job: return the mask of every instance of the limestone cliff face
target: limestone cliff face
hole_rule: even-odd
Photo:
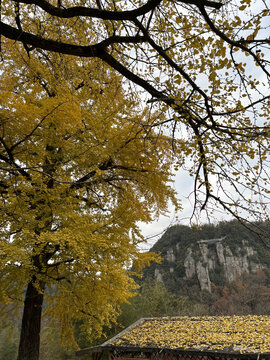
[[[152,266],[153,270],[152,275],[156,280],[161,281],[172,290],[175,288],[181,289],[182,284],[189,284],[198,286],[202,290],[206,290],[210,292],[212,284],[221,285],[234,280],[239,276],[245,273],[254,273],[258,270],[270,267],[266,260],[270,259],[269,252],[266,255],[266,250],[262,248],[262,243],[249,237],[235,240],[233,235],[228,236],[224,235],[217,238],[210,238],[202,240],[198,236],[191,240],[185,241],[181,238],[175,237],[173,242],[166,239],[166,244],[162,244],[163,248],[159,245],[164,260],[162,264],[156,264]]]
[[[198,279],[201,289],[211,291],[211,280],[210,273],[215,271],[216,267],[221,266],[226,280],[230,282],[234,280],[243,273],[254,273],[259,269],[263,269],[264,265],[251,260],[257,255],[256,250],[249,246],[245,240],[242,240],[241,245],[237,246],[233,253],[229,246],[225,245],[220,241],[210,247],[207,243],[200,244],[200,251],[195,251],[190,248],[187,249],[187,254],[184,261],[185,273],[187,279],[196,276]],[[199,254],[199,260],[195,261],[195,257],[197,259]]]

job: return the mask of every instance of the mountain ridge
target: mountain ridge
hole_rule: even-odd
[[[259,270],[266,270],[270,268],[270,252],[261,239],[257,234],[249,230],[239,223],[235,221],[229,222],[221,222],[216,225],[204,225],[200,227],[190,227],[182,225],[177,225],[170,227],[150,250],[161,254],[163,260],[161,264],[152,264],[149,268],[145,270],[144,277],[149,277],[164,283],[165,287],[170,291],[177,294],[185,289],[196,286],[199,291],[205,290],[211,293],[213,286],[224,286],[225,283],[234,281],[240,276],[246,273],[251,274]],[[270,228],[269,223],[261,223],[260,225],[266,231],[270,233]]]

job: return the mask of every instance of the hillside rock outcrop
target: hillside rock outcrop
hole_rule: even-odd
[[[162,264],[153,264],[150,269],[146,272],[146,276],[151,276],[157,280],[162,281],[167,288],[173,291],[181,289],[184,284],[192,286],[197,285],[202,290],[206,290],[211,293],[212,284],[219,285],[223,285],[227,282],[231,282],[235,280],[244,273],[255,273],[257,270],[269,267],[270,263],[270,255],[269,250],[265,249],[260,239],[254,234],[250,232],[244,231],[240,224],[236,225],[234,221],[227,223],[222,223],[221,227],[216,226],[214,229],[208,225],[201,231],[183,226],[179,226],[169,229],[152,249],[160,251],[164,259]],[[214,238],[215,229],[217,235],[222,235]]]

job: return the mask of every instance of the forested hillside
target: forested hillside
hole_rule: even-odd
[[[265,299],[268,295],[268,285],[270,281],[270,250],[265,240],[235,221],[223,222],[216,225],[206,225],[199,227],[192,227],[177,225],[168,229],[152,248],[151,251],[160,252],[163,259],[161,264],[154,263],[145,270],[144,277],[162,282],[167,290],[178,296],[186,296],[193,302],[213,304],[218,298],[224,297],[231,299],[235,296],[239,300],[241,296],[245,299],[243,304],[238,304],[235,309],[218,309],[212,308],[212,312],[228,313],[233,312],[241,312],[266,311],[267,305],[260,305],[264,310],[255,309],[257,305],[251,305],[252,301],[264,303]],[[255,293],[262,292],[260,299],[252,299],[244,293],[248,290]],[[260,224],[265,231],[269,231],[269,224]],[[254,285],[261,289],[254,289]]]

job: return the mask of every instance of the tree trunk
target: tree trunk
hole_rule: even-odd
[[[21,328],[20,337],[20,341],[17,360],[39,360],[40,335],[41,321],[42,307],[44,294],[45,284],[43,283],[39,283],[39,292],[33,284],[36,280],[34,277],[30,283],[28,284],[24,302],[24,308]]]

